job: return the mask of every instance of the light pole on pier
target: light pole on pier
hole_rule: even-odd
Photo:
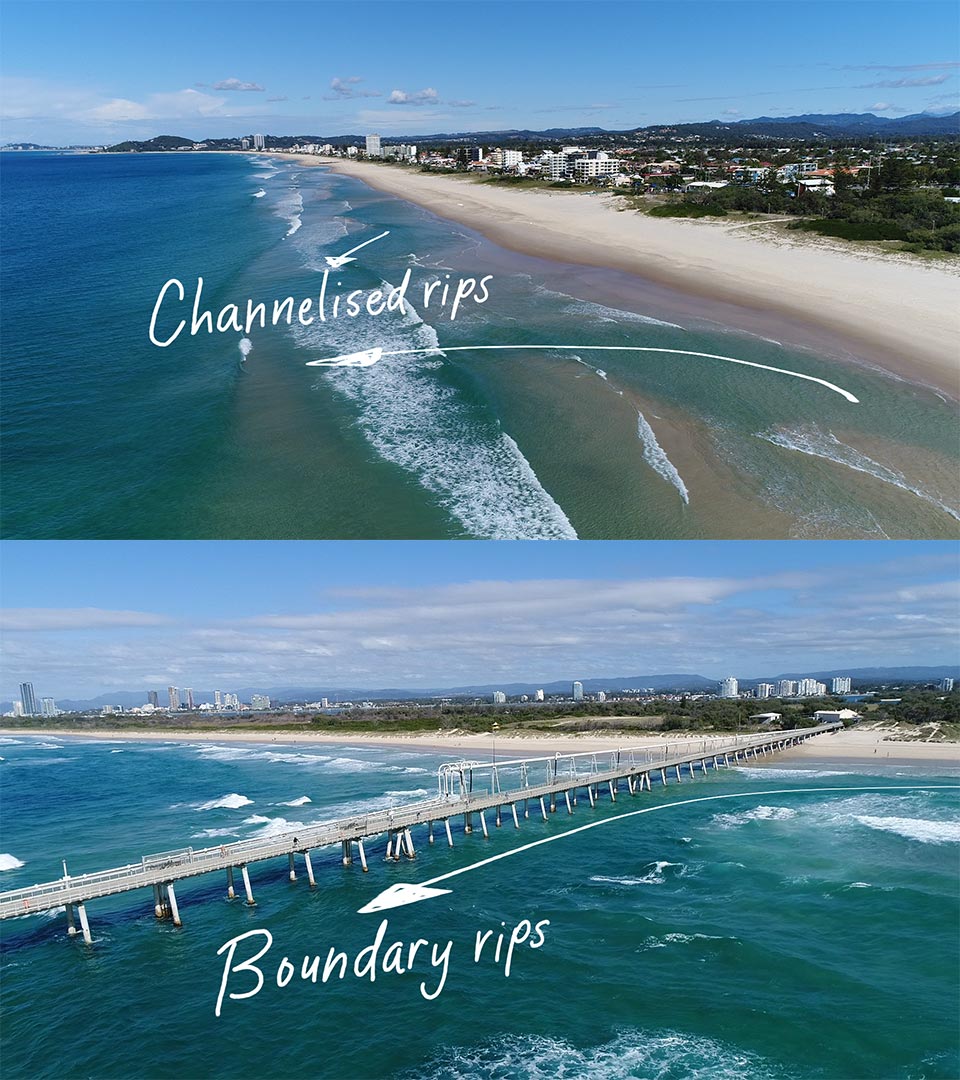
[[[496,763],[496,734],[499,729],[499,724],[494,722],[491,729],[492,737],[492,766],[491,789],[491,793],[495,793],[499,786],[497,782]]]

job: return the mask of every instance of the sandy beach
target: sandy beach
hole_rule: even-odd
[[[728,303],[748,314],[760,311],[828,333],[837,345],[897,375],[960,398],[960,364],[957,346],[960,323],[955,313],[960,292],[960,263],[930,262],[815,242],[758,223],[756,227],[737,222],[653,218],[626,208],[619,195],[507,188],[460,178],[374,164],[297,155],[304,164],[323,165],[473,229],[504,248],[547,259],[624,271],[710,301]]]
[[[7,737],[36,736],[112,741],[179,741],[193,743],[232,743],[290,745],[367,745],[447,753],[453,758],[468,755],[474,759],[490,758],[494,744],[490,733],[439,732],[404,735],[381,734],[243,731],[234,729],[194,731],[183,729],[132,731],[109,729],[84,731],[64,728],[0,729],[0,735]],[[765,765],[780,762],[895,763],[932,764],[960,767],[960,742],[903,741],[898,730],[868,726],[820,736],[766,760]],[[651,747],[669,743],[700,742],[704,735],[671,734],[669,739],[662,736],[591,734],[560,735],[499,732],[496,739],[498,760],[576,752],[601,752],[630,747]]]

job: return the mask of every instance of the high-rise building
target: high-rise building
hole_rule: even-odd
[[[940,683],[939,687],[941,691],[948,692],[952,692],[954,688],[955,682],[954,678],[946,677]]]
[[[572,697],[575,702],[583,701],[583,687],[582,682],[574,681],[572,684]]]
[[[493,704],[506,704],[506,696],[505,692],[501,691],[494,691],[492,696],[492,700]]]
[[[607,697],[606,693],[602,691],[597,692],[597,701],[601,703],[605,702]]]
[[[834,677],[831,682],[831,692],[834,694],[843,694],[850,693],[851,689],[851,677]]]
[[[817,696],[819,692],[820,687],[824,685],[809,677],[799,680],[797,690],[798,695],[802,697],[811,696]]]
[[[185,704],[186,708],[191,711],[195,708],[193,692],[193,688],[185,688],[184,690]]]
[[[253,138],[254,148],[257,150],[263,150],[265,147],[265,138],[263,134],[254,134]]]
[[[780,680],[777,685],[777,695],[780,697],[791,697],[796,695],[797,691],[797,682],[793,680]]]
[[[271,705],[271,700],[269,696],[260,694],[254,694],[251,698],[251,704],[254,709],[262,710],[269,709]]]
[[[152,691],[148,691],[148,704],[158,708],[159,703],[158,692],[154,690],[150,690]]]
[[[379,134],[368,134],[366,137],[366,156],[372,158],[377,158],[381,157],[381,140]]]
[[[53,698],[47,697],[41,698],[41,715],[44,717],[55,717],[59,715],[59,711]]]
[[[739,694],[739,688],[738,679],[729,677],[722,680],[719,684],[718,693],[721,698],[737,698]]]
[[[20,683],[20,690],[23,715],[28,716],[33,716],[38,715],[38,709],[33,684],[29,682]]]
[[[535,693],[534,700],[538,702],[544,702],[544,689],[537,689]]]
[[[241,150],[248,150],[250,147],[250,139],[245,137],[241,139]]]
[[[169,709],[174,710],[178,710],[180,707],[180,699],[179,688],[174,686],[168,686]]]
[[[220,709],[222,706],[222,693],[219,689],[214,692],[214,702],[215,708]]]
[[[484,149],[482,146],[470,147],[467,152],[468,160],[471,162],[481,162],[484,158]]]
[[[776,686],[771,683],[758,683],[756,690],[756,697],[759,699],[766,699],[771,697],[776,691]]]

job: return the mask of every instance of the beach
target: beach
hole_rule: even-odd
[[[218,744],[322,746],[352,744],[414,752],[449,752],[452,757],[467,755],[484,760],[492,755],[495,743],[490,732],[468,734],[461,731],[403,734],[269,731],[161,729],[151,731],[111,729],[85,731],[67,728],[19,729],[0,729],[0,737],[39,736],[129,742],[152,741]],[[776,754],[769,762],[787,761],[885,763],[909,762],[915,764],[960,766],[960,742],[904,741],[901,730],[870,725],[819,736],[791,749]],[[586,733],[562,735],[497,732],[496,755],[504,760],[533,756],[574,753],[607,752],[622,748],[641,748],[721,737],[718,733],[655,735],[628,734],[620,735]]]
[[[504,248],[550,260],[624,271],[711,301],[741,307],[747,320],[758,312],[777,315],[781,322],[804,324],[836,337],[843,346],[901,377],[931,386],[954,397],[960,396],[960,364],[957,357],[958,320],[955,313],[960,287],[960,267],[957,260],[924,263],[909,257],[889,257],[851,247],[849,252],[782,232],[757,238],[757,227],[699,220],[657,219],[626,208],[620,196],[582,192],[517,190],[462,178],[361,162],[296,155],[303,164],[322,165],[473,229]]]

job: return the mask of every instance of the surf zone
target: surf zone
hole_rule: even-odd
[[[355,318],[362,313],[375,317],[387,312],[407,313],[407,294],[412,284],[412,269],[407,268],[400,285],[394,286],[385,283],[379,288],[369,290],[357,289],[345,293],[335,290],[343,284],[337,280],[332,290],[329,284],[330,270],[324,270],[318,295],[299,299],[290,296],[270,301],[247,300],[242,304],[228,303],[217,312],[203,307],[204,278],[198,277],[193,295],[189,324],[189,335],[221,333],[241,333],[247,337],[254,328],[298,323],[303,326],[340,318]],[[437,313],[454,321],[465,303],[485,304],[490,297],[489,283],[494,276],[452,278],[448,275],[423,282],[418,288],[423,308]],[[181,317],[188,294],[183,282],[171,277],[161,287],[152,310],[148,333],[151,343],[162,349],[174,343],[188,327],[188,319]]]

